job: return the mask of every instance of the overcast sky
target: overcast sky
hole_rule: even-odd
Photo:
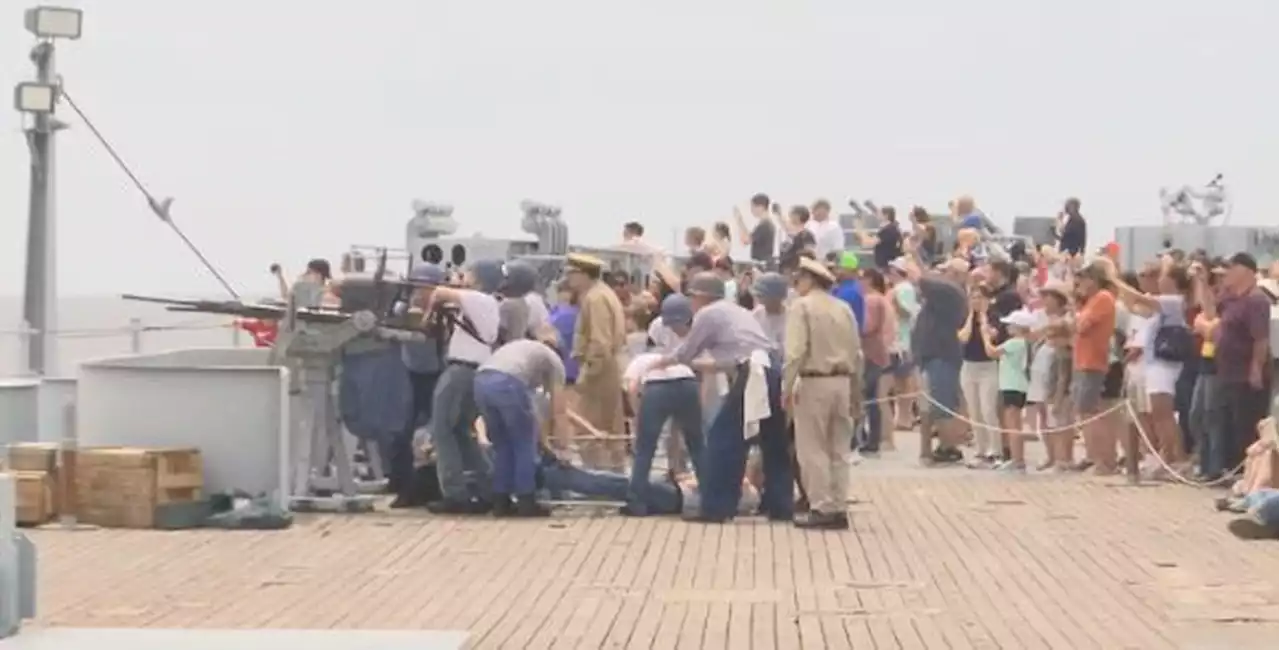
[[[270,290],[266,269],[273,260],[296,272],[310,256],[337,257],[351,243],[400,245],[413,197],[453,203],[466,232],[517,233],[521,198],[563,204],[574,243],[614,242],[623,220],[638,219],[665,245],[673,228],[724,218],[753,192],[766,191],[788,204],[826,197],[840,205],[851,196],[944,209],[947,198],[966,191],[1006,225],[1014,214],[1053,215],[1066,195],[1081,196],[1096,244],[1117,223],[1159,223],[1158,187],[1204,181],[1223,171],[1235,198],[1235,223],[1277,223],[1278,8],[1275,0],[1029,2],[1025,0],[898,0],[894,2],[719,0],[673,2],[381,0],[377,2],[84,0],[84,37],[59,46],[58,63],[68,90],[158,196],[175,196],[174,214],[187,233],[242,289]],[[127,291],[216,292],[216,286],[176,237],[158,222],[86,129],[63,107],[61,114],[73,127],[59,138],[60,287],[64,295]],[[0,295],[21,292],[28,152],[12,112],[0,134]],[[31,74],[19,2],[9,2],[0,18],[0,76],[8,87]]]

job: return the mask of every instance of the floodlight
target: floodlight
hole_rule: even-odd
[[[40,38],[61,38],[75,40],[81,37],[82,11],[78,9],[46,6],[40,6],[26,10],[24,17],[25,28],[34,35]]]
[[[14,104],[16,109],[21,112],[37,114],[48,114],[53,112],[59,91],[57,85],[33,82],[22,82],[16,85],[14,92]]]

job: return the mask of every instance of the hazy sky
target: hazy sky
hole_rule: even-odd
[[[643,2],[382,0],[378,2],[84,0],[84,37],[60,46],[58,63],[69,91],[158,196],[175,196],[174,214],[189,236],[245,291],[270,289],[266,269],[273,260],[296,272],[308,256],[336,257],[352,243],[400,245],[413,197],[453,203],[465,232],[517,233],[521,198],[563,204],[575,243],[611,243],[625,220],[639,218],[663,245],[674,228],[728,217],[732,205],[762,190],[789,204],[825,196],[840,205],[851,196],[943,209],[949,196],[970,191],[987,211],[1006,224],[1014,214],[1053,215],[1066,195],[1079,195],[1098,242],[1117,223],[1159,223],[1158,187],[1206,180],[1223,171],[1234,195],[1236,223],[1277,223],[1278,12],[1276,0],[1075,2],[900,0],[894,2],[721,0]],[[175,236],[159,223],[84,127],[64,107],[62,117],[74,125],[59,142],[60,285],[63,295],[127,291],[212,292],[217,288]],[[0,295],[21,292],[28,153],[12,112],[0,140]],[[19,2],[9,2],[0,18],[0,76],[8,87],[31,74]]]

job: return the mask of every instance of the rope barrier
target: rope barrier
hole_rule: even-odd
[[[1192,487],[1210,487],[1230,481],[1234,475],[1244,469],[1247,459],[1243,460],[1230,471],[1225,473],[1220,478],[1204,481],[1198,481],[1186,477],[1180,472],[1167,463],[1159,453],[1143,427],[1136,411],[1133,406],[1131,401],[1125,400],[1124,404],[1126,405],[1131,419],[1142,440],[1151,454],[1170,477],[1177,481]]]
[[[1206,481],[1197,481],[1186,477],[1162,458],[1143,427],[1131,400],[1125,398],[1112,407],[1083,420],[1068,425],[1039,430],[1040,435],[1072,431],[1109,416],[1122,409],[1127,411],[1133,424],[1147,448],[1169,476],[1176,481],[1192,487],[1210,487],[1230,481],[1235,474],[1243,469],[1247,461],[1243,461],[1220,478]],[[1016,431],[988,425],[974,421],[939,403],[928,394],[923,392],[918,392],[926,401],[971,427],[1003,434],[1020,435],[1034,432]]]

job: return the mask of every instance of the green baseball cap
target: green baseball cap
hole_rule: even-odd
[[[853,271],[851,270],[857,270],[859,266],[859,260],[856,253],[849,251],[843,251],[839,256],[837,262],[838,269]]]

